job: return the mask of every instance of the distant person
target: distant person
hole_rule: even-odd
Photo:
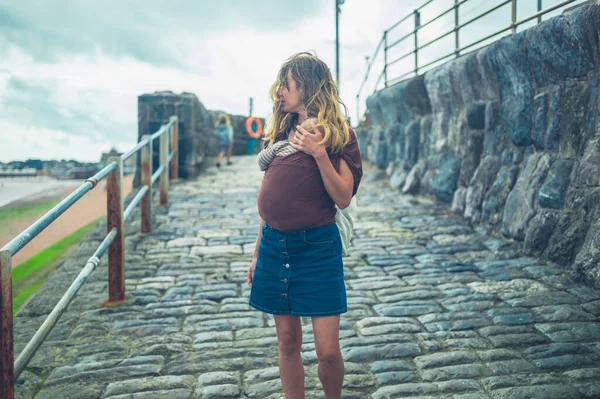
[[[273,104],[272,118],[265,135],[265,148],[282,148],[281,142],[287,141],[295,151],[278,153],[269,160],[258,196],[258,206],[260,225],[252,262],[248,270],[248,283],[251,287],[249,304],[255,309],[274,315],[278,343],[280,376],[286,399],[304,399],[305,373],[301,354],[302,342],[302,326],[300,317],[311,317],[318,365],[318,375],[327,399],[341,399],[344,369],[339,340],[340,314],[347,312],[340,231],[335,223],[336,205],[342,209],[346,208],[357,191],[362,177],[362,162],[356,136],[341,111],[342,102],[330,70],[324,62],[311,53],[299,53],[288,59],[281,68],[270,93]],[[308,130],[300,126],[310,118],[317,118],[312,121],[314,127]]]
[[[231,155],[233,144],[233,128],[232,128],[229,116],[226,114],[221,114],[218,119],[215,133],[217,137],[219,150],[216,166],[220,168],[223,157],[226,152],[227,155],[227,165],[232,165],[231,159]]]

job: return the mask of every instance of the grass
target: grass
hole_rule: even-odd
[[[28,203],[16,206],[12,206],[0,208],[0,235],[10,235],[20,233],[20,231],[11,231],[16,227],[11,227],[15,221],[26,219],[34,219],[39,217],[48,211],[60,202],[63,199],[59,198],[58,199],[46,200],[38,202]]]
[[[58,265],[63,260],[75,249],[82,237],[93,231],[99,219],[84,226],[35,255],[12,270],[13,294],[13,312],[15,315],[24,302],[40,288],[43,286],[48,276]]]

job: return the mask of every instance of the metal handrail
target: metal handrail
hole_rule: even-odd
[[[139,152],[140,149],[149,144],[149,140],[147,139],[143,140],[141,140],[137,145],[125,153],[120,156],[121,160],[125,161],[132,156]]]
[[[108,247],[116,237],[118,232],[114,227],[106,236],[103,241],[94,253],[88,260],[85,266],[51,312],[15,361],[15,378],[18,378],[26,366],[37,351],[60,318],[65,312],[79,290],[86,281],[89,276],[95,269],[99,263],[102,256]]]
[[[154,173],[152,176],[151,181],[153,185],[163,173],[165,169],[164,165],[161,165]]]
[[[438,15],[424,24],[422,24],[409,33],[404,36],[393,43],[386,48],[389,49],[400,43],[402,41],[412,36],[415,32],[423,29],[439,19],[444,16],[450,12],[454,11],[457,7],[465,3],[470,0],[461,0],[460,2],[449,8]],[[423,9],[423,6],[419,7]],[[414,14],[409,14],[410,16]],[[510,1],[512,0],[507,0]]]
[[[151,140],[157,139],[159,137],[166,131],[168,125],[169,126],[170,124],[171,123],[164,125],[163,124],[159,130],[151,135]]]
[[[140,202],[143,196],[148,192],[149,188],[149,186],[145,185],[138,190],[138,192],[127,207],[125,211],[124,212],[124,221],[128,220],[135,208]]]
[[[368,64],[367,69],[366,76],[362,83],[360,87],[359,92],[363,90],[362,89],[367,80],[372,65],[377,56],[378,53],[381,48],[382,44],[384,44],[384,40],[383,36],[375,50],[375,51]]]
[[[492,12],[508,4],[509,3],[516,1],[514,0],[504,0],[504,1],[474,17],[466,22],[457,26],[456,29],[460,29],[471,24],[473,22],[483,17],[484,16],[486,16]],[[576,0],[572,0],[570,1],[574,1]]]
[[[413,13],[407,15],[397,22],[388,28],[386,31],[388,31],[392,30],[398,26],[403,22],[409,19],[413,14]],[[413,11],[417,12],[419,11],[434,1],[435,0],[427,0],[427,1],[416,9]]]
[[[542,10],[542,0],[538,1],[538,12],[517,21],[517,0],[497,0],[498,3],[461,24],[459,20],[459,8],[470,0],[456,0],[453,6],[444,10],[425,22],[421,23],[420,12],[426,6],[434,2],[434,0],[427,0],[420,6],[384,31],[382,37],[377,46],[374,56],[369,60],[366,73],[357,93],[357,124],[360,120],[360,97],[364,87],[369,79],[371,69],[383,42],[384,44],[384,58],[382,71],[374,86],[373,92],[377,92],[383,76],[384,87],[397,83],[411,75],[418,76],[419,72],[452,56],[457,57],[466,54],[465,50],[471,49],[476,46],[511,29],[514,35],[518,26],[537,18],[540,24],[542,16],[578,0],[566,0]],[[460,47],[459,36],[460,30],[476,21],[505,6],[511,3],[511,17],[509,26],[498,30],[465,46]],[[432,61],[425,63],[419,62],[419,51],[453,34],[455,35],[455,45],[453,51]],[[455,15],[454,25],[452,29],[436,36],[429,41],[419,45],[418,40],[418,33],[454,10]],[[389,79],[388,72],[389,67],[411,56],[415,56],[414,69],[403,73],[399,76]],[[388,50],[410,38],[414,36],[414,44],[413,49],[388,62]],[[411,18],[414,18],[414,25],[411,31],[388,45],[387,40],[389,33]]]
[[[117,168],[117,164],[112,162],[95,175],[87,179],[85,183],[60,202],[28,228],[0,249],[3,250],[9,250],[11,257],[16,254],[26,245],[54,221],[59,217],[88,192],[96,186],[99,181],[100,181]]]
[[[152,184],[160,179],[160,205],[168,204],[168,182],[178,177],[178,119],[175,115],[155,133],[142,137],[138,144],[119,157],[112,158],[107,166],[90,178],[82,185],[24,231],[0,249],[0,399],[14,399],[14,384],[18,378],[56,324],[89,276],[98,265],[102,256],[108,249],[109,287],[109,299],[101,306],[110,306],[126,300],[125,289],[124,222],[130,217],[136,206],[141,203],[141,219],[142,232],[149,234],[152,230],[151,216],[152,212]],[[107,181],[107,235],[68,289],[14,362],[12,294],[12,257],[61,215],[106,177]],[[141,179],[144,184],[124,211],[122,186],[123,162],[141,150]],[[160,165],[152,175],[152,140],[160,138]]]

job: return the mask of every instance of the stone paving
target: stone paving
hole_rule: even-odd
[[[390,188],[380,172],[368,165],[358,198],[359,210],[351,255],[344,260],[350,312],[342,316],[341,344],[346,366],[344,399],[429,398],[600,398],[600,292],[573,282],[560,267],[520,255],[518,245],[470,225],[430,198],[403,196]],[[155,235],[138,235],[139,216],[127,225],[127,303],[113,308],[98,308],[106,296],[106,258],[19,380],[16,397],[45,399],[74,398],[130,399],[149,398],[255,398],[266,399],[283,398],[277,367],[277,350],[273,318],[248,307],[249,287],[244,283],[259,225],[255,203],[261,175],[252,157],[236,157],[234,166],[209,169],[196,180],[181,182],[171,187],[170,206],[157,209]],[[52,277],[36,297],[15,317],[18,352],[92,253],[102,236],[102,225]],[[303,319],[307,398],[324,398],[318,382],[310,319]]]

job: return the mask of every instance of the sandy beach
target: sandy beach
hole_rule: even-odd
[[[18,253],[13,258],[13,268],[39,252],[82,227],[95,220],[106,215],[106,193],[104,189],[106,182],[102,181],[49,226]],[[48,179],[44,181],[16,181],[8,182],[4,179],[0,184],[4,183],[4,187],[0,187],[0,208],[16,206],[24,203],[51,199],[55,198],[61,199],[67,196],[83,183],[83,180],[71,181],[52,181]],[[32,218],[19,220],[13,224],[14,230],[23,231],[45,213]],[[133,175],[124,177],[124,194],[128,195],[132,191]],[[15,237],[0,236],[0,248]]]
[[[83,184],[83,180],[58,180],[45,177],[33,177],[31,178],[0,178],[0,208],[1,208],[17,201],[35,198],[35,199],[52,198],[58,197],[66,189],[73,189]]]

